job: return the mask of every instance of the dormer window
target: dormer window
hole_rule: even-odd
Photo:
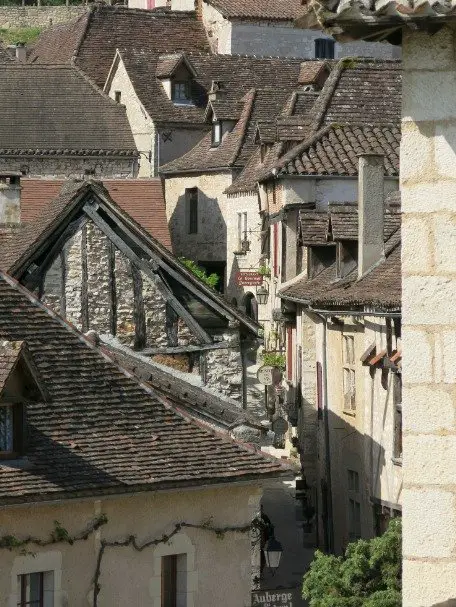
[[[192,104],[191,94],[191,90],[190,81],[172,81],[172,99],[173,103],[178,104]]]
[[[222,123],[219,121],[214,121],[212,127],[212,147],[217,147],[220,145],[222,137]]]
[[[308,248],[308,262],[307,266],[309,279],[313,278],[319,274],[334,263],[336,256],[336,251],[334,245],[329,245],[325,246],[313,246]]]
[[[0,459],[4,459],[13,458],[19,455],[23,450],[24,445],[23,436],[23,404],[0,403]]]
[[[343,278],[358,267],[358,245],[357,241],[347,241],[337,242],[337,278]]]

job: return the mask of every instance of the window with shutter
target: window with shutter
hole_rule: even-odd
[[[355,350],[354,335],[350,334],[344,334],[342,339],[343,351],[343,400],[344,398],[343,406],[344,410],[350,412],[356,412],[356,381],[355,358]]]

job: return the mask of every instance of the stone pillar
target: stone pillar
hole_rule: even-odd
[[[456,83],[455,38],[453,30],[445,28],[434,35],[418,32],[405,31],[403,47],[404,67],[401,160],[401,181],[403,217],[402,236],[404,383],[403,397],[404,431],[403,469],[404,473],[403,507],[404,517],[404,568],[403,607],[435,607],[452,605],[456,595],[456,316],[454,305],[456,294]]]
[[[384,217],[384,156],[376,154],[363,154],[359,155],[358,200],[359,230],[358,247],[358,276],[361,277],[371,268],[384,257],[383,229]]]

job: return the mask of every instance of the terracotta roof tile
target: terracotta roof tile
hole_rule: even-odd
[[[167,220],[161,180],[157,179],[114,180],[106,179],[103,183],[110,195],[123,211],[129,215],[155,238],[165,246],[171,249],[171,240]],[[39,218],[43,211],[58,195],[65,181],[61,180],[27,179],[21,179],[21,221],[25,223],[32,222]]]
[[[285,470],[278,460],[268,458],[245,446],[203,428],[157,397],[153,391],[136,380],[85,340],[82,335],[36,300],[31,294],[0,272],[0,341],[23,341],[49,395],[49,400],[27,403],[27,419],[29,430],[26,466],[11,467],[1,461],[0,500],[2,504],[55,499],[75,496],[163,489],[255,479],[281,475]]]

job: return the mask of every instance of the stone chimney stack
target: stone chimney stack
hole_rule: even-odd
[[[20,207],[21,191],[20,178],[21,174],[17,172],[4,172],[0,174],[0,224],[15,224],[20,223]]]
[[[372,154],[359,154],[358,200],[358,277],[360,277],[374,265],[384,258],[384,155]]]

